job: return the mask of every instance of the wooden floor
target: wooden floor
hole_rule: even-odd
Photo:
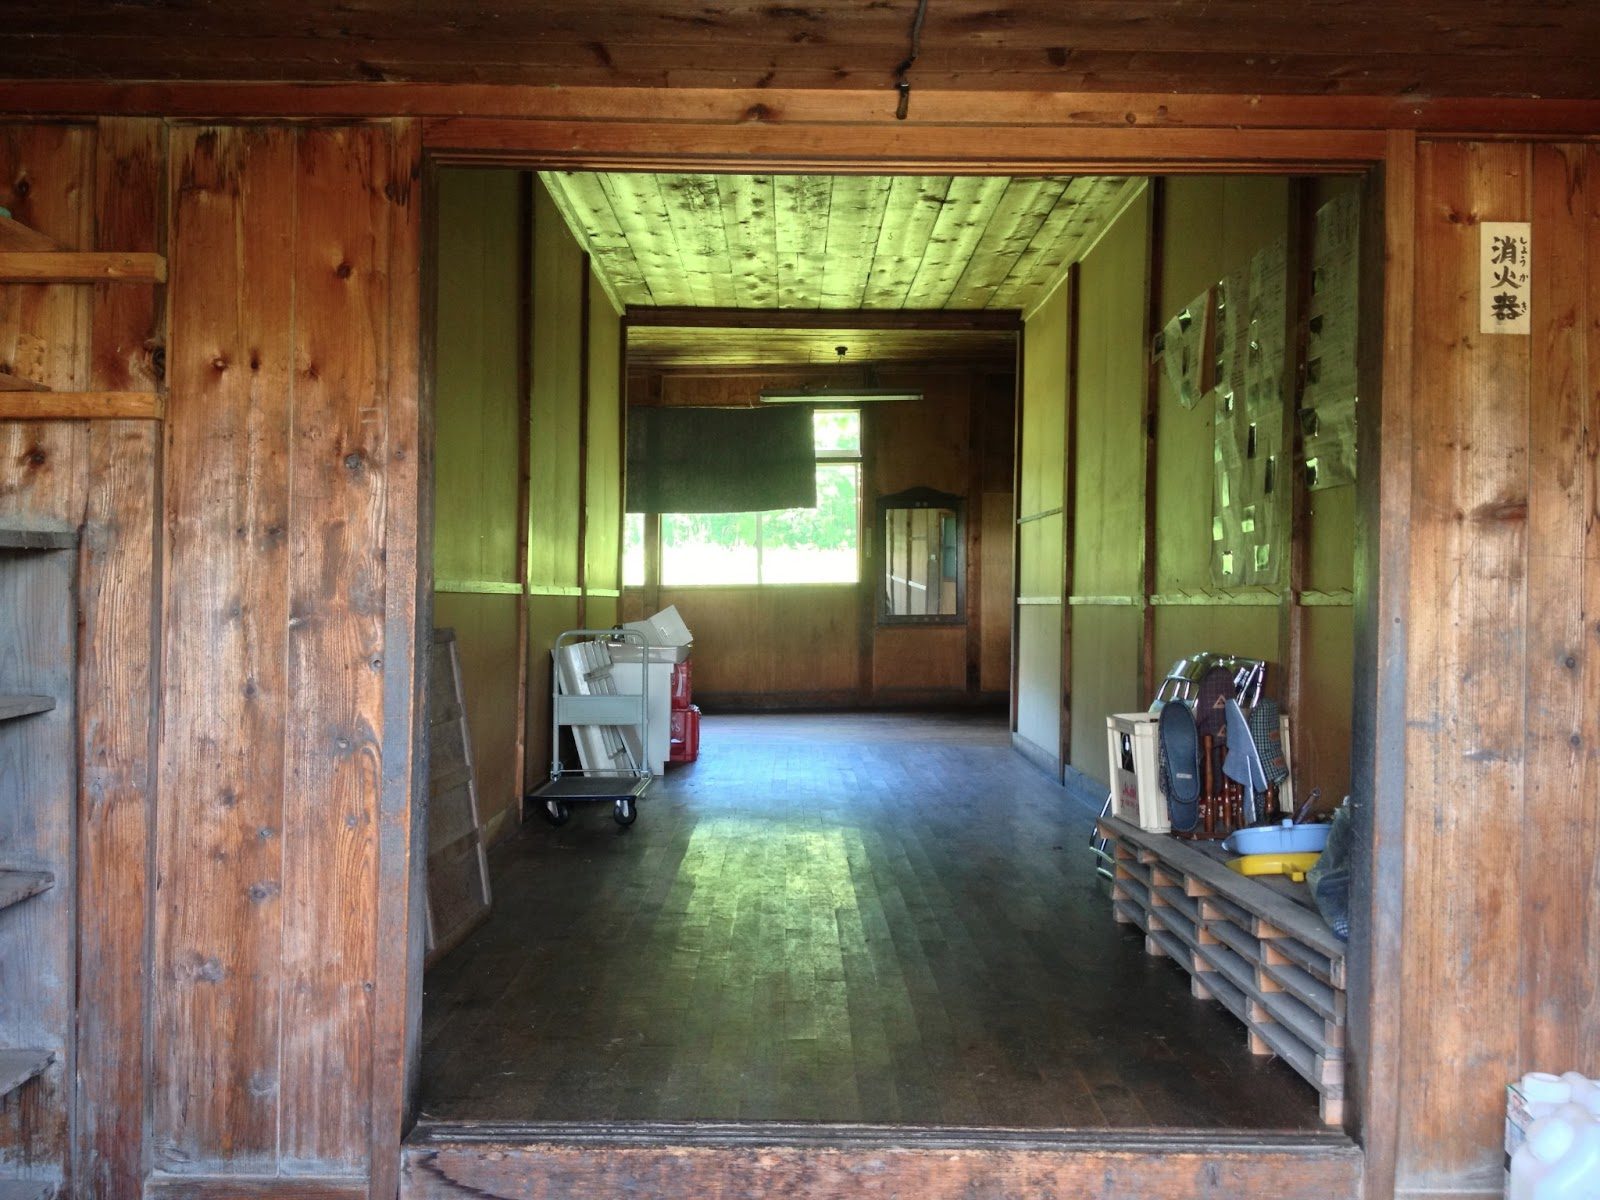
[[[986,717],[857,715],[706,717],[699,763],[670,768],[627,831],[612,823],[609,805],[588,805],[560,830],[532,822],[492,853],[496,908],[491,920],[426,976],[422,1110],[432,1120],[615,1121],[722,1119],[1028,1127],[1169,1127],[1320,1130],[1314,1093],[1284,1065],[1247,1054],[1243,1029],[1214,1003],[1192,999],[1180,969],[1144,954],[1140,935],[1114,923],[1086,845],[1093,814],[1010,751],[1004,723]]]

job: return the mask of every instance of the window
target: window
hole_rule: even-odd
[[[861,422],[859,410],[818,408],[813,414],[817,467],[817,504],[815,508],[748,513],[662,514],[660,518],[660,584],[669,587],[708,585],[779,585],[858,582],[859,572]],[[639,587],[645,582],[644,515],[629,513],[624,533],[624,584]]]

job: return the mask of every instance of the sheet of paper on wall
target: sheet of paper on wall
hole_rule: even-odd
[[[1480,223],[1480,332],[1488,334],[1531,334],[1532,244],[1531,224],[1526,222],[1485,222]]]
[[[1287,310],[1287,243],[1282,237],[1257,252],[1252,258],[1249,269],[1246,321],[1245,392],[1247,410],[1253,416],[1282,406]]]
[[[1324,205],[1316,214],[1312,251],[1312,284],[1306,319],[1306,374],[1301,400],[1300,418],[1306,487],[1313,491],[1350,484],[1355,480],[1357,393],[1356,355],[1359,295],[1359,195],[1353,191],[1344,193]]]
[[[1193,409],[1205,393],[1205,382],[1209,374],[1205,358],[1210,312],[1210,292],[1202,294],[1169,319],[1162,331],[1159,351],[1163,363],[1164,373],[1175,398],[1184,408]]]
[[[1211,288],[1212,306],[1212,391],[1220,408],[1246,403],[1249,326],[1249,277],[1247,271],[1238,270],[1219,281]]]

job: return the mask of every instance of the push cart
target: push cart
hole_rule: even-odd
[[[558,826],[567,822],[574,802],[609,801],[614,804],[614,819],[624,827],[636,820],[638,802],[649,788],[653,775],[643,752],[648,743],[648,706],[645,694],[621,693],[612,674],[611,645],[627,642],[645,648],[643,635],[627,629],[575,629],[559,633],[552,651],[551,735],[552,757],[549,781],[528,794],[528,802],[538,804],[547,820]],[[575,768],[564,767],[560,757],[560,729],[571,726],[582,766]]]

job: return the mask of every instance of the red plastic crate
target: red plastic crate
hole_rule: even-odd
[[[676,710],[687,710],[692,704],[692,658],[674,665],[671,675],[671,709]]]
[[[695,762],[698,756],[700,737],[701,711],[697,706],[692,705],[685,709],[674,709],[671,713],[669,762]]]

